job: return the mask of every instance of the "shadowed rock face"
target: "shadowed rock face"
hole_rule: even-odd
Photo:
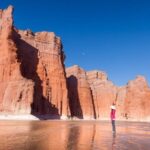
[[[67,94],[66,79],[64,69],[64,55],[62,46],[61,41],[54,33],[48,32],[43,32],[33,33],[30,31],[25,31],[17,30],[13,25],[13,17],[12,15],[13,11],[13,7],[9,6],[6,10],[0,10],[0,91],[0,112],[21,113],[31,113],[35,115],[42,115],[47,114],[59,117],[68,115],[68,99]]]

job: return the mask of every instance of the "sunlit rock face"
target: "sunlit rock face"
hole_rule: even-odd
[[[18,50],[16,44],[14,40],[16,35],[15,30],[13,26],[13,16],[12,18],[13,7],[11,6],[4,10],[0,10],[0,92],[0,110],[1,112],[16,113],[27,113],[31,112],[31,104],[33,101],[33,92],[34,82],[23,77],[21,73],[20,66],[20,61],[19,63],[17,56],[18,58],[17,52]]]
[[[126,86],[121,86],[123,87],[119,87],[117,92],[116,101],[116,107],[117,109],[116,114],[116,118],[119,120],[126,120],[126,115],[124,111],[125,109],[125,102],[126,92],[127,94]]]
[[[105,72],[94,70],[96,71],[90,71],[86,73],[87,75],[87,81],[88,81],[91,88],[95,108],[96,116],[97,119],[108,119],[109,117],[110,111],[110,107],[112,103],[116,101],[117,89],[117,87],[110,81],[109,81],[107,76]]]
[[[11,6],[4,10],[0,10],[0,73],[0,110],[1,112],[20,113],[44,114],[48,114],[59,117],[64,117],[69,114],[68,103],[68,98],[64,65],[64,56],[63,49],[60,38],[56,37],[54,33],[50,32],[41,32],[33,33],[29,30],[24,31],[16,29],[13,25],[13,17],[12,15],[13,11],[13,7]]]
[[[32,114],[36,116],[43,115],[47,115],[53,118],[59,118],[66,119],[68,115],[80,119],[110,119],[110,105],[115,101],[117,110],[116,119],[121,120],[127,120],[146,121],[150,120],[150,89],[144,77],[139,76],[134,80],[130,81],[127,85],[120,87],[115,86],[112,82],[108,80],[106,73],[96,70],[87,72],[78,66],[75,66],[65,69],[64,62],[65,54],[64,56],[63,47],[60,38],[56,36],[53,32],[40,32],[34,33],[29,30],[18,30],[13,24],[13,7],[9,6],[6,10],[0,10],[0,114]]]
[[[129,81],[126,87],[126,89],[124,89],[126,93],[122,98],[124,102],[123,109],[122,114],[125,118],[129,120],[146,121],[150,120],[150,108],[149,110],[150,104],[150,88],[148,86],[146,79],[142,76],[137,76],[137,78],[135,80]]]
[[[150,104],[150,89],[145,78],[142,76],[136,76],[138,77],[134,80],[130,81],[129,82],[126,86],[120,87],[115,86],[112,82],[107,79],[107,75],[103,72],[99,71],[92,71],[85,73],[87,74],[87,78],[91,88],[94,101],[95,110],[97,119],[109,119],[110,110],[110,106],[114,101],[116,104],[116,119],[119,120],[131,120],[142,121],[146,121],[150,120],[150,108],[149,110]]]
[[[126,86],[118,87],[114,85],[111,81],[109,81],[107,76],[105,72],[95,70],[86,72],[78,66],[74,66],[66,69],[67,75],[68,86],[69,94],[70,105],[70,109],[72,113],[72,116],[75,116],[79,118],[78,116],[82,116],[81,118],[83,118],[88,115],[93,116],[93,118],[98,119],[106,119],[106,120],[110,119],[110,107],[112,103],[116,103],[116,119],[119,120],[129,120],[142,121],[146,121],[150,120],[150,89],[145,78],[141,76],[138,76],[135,80],[129,81],[129,82]]]
[[[69,104],[71,112],[71,116],[75,118],[86,119],[93,119],[95,118],[94,109],[93,97],[92,96],[90,86],[87,80],[86,73],[83,69],[75,65],[76,66],[71,67],[66,69],[67,77],[68,88],[69,98]]]

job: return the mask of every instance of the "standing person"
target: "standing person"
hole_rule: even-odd
[[[110,108],[111,108],[110,116],[112,125],[112,130],[114,134],[116,132],[115,121],[115,117],[116,109],[115,104],[114,102]]]

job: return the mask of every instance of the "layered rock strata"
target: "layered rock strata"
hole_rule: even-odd
[[[130,81],[126,86],[120,87],[115,86],[111,81],[109,81],[107,76],[105,72],[95,70],[93,71],[89,71],[87,72],[77,66],[73,66],[66,69],[68,80],[69,97],[70,103],[70,109],[72,112],[72,116],[74,116],[78,117],[77,113],[82,112],[84,111],[82,110],[87,110],[89,111],[81,114],[82,118],[88,114],[92,111],[91,115],[94,115],[90,117],[92,118],[106,120],[110,119],[110,107],[112,103],[116,103],[116,110],[117,108],[116,119],[119,120],[146,121],[150,120],[150,89],[145,78],[141,76],[139,76],[134,80]],[[85,84],[80,84],[84,81]],[[78,102],[80,105],[75,104]],[[84,89],[88,89],[89,90],[84,90]]]
[[[20,114],[29,116],[31,114],[39,118],[55,118],[66,118],[70,116],[75,119],[109,119],[110,109],[110,105],[115,101],[117,110],[116,119],[121,120],[150,121],[150,89],[145,78],[143,76],[139,76],[134,80],[130,81],[126,86],[120,87],[115,86],[108,78],[105,72],[96,70],[87,72],[78,66],[69,67],[65,71],[64,60],[65,56],[63,51],[63,47],[60,38],[56,36],[53,32],[40,32],[34,33],[29,30],[18,30],[13,23],[13,7],[9,6],[6,10],[0,10],[0,92],[0,114],[16,115]]]
[[[149,110],[150,104],[150,89],[145,78],[142,76],[137,76],[135,80],[129,81],[126,87],[122,88],[119,92],[118,90],[118,96],[117,100],[118,104],[118,109],[120,113],[120,119],[124,118],[128,120],[142,121],[146,121],[150,120],[150,108]]]
[[[68,101],[66,81],[65,73],[64,68],[64,54],[62,44],[60,38],[56,37],[53,32],[40,32],[34,33],[28,30],[24,31],[16,29],[13,24],[13,17],[12,15],[13,11],[13,7],[9,6],[6,10],[0,10],[0,73],[0,111],[3,112],[32,114],[39,115],[43,115],[47,114],[58,117],[63,116],[67,116],[69,112],[68,107]]]
[[[90,86],[92,93],[92,94],[94,101],[95,110],[96,114],[96,118],[99,119],[107,119],[109,115],[110,109],[111,104],[116,101],[117,89],[117,87],[110,81],[109,81],[107,76],[106,73],[100,71],[94,70],[96,71],[90,71],[86,73],[87,77],[87,80]]]

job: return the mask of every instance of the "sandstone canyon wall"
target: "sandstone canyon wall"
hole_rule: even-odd
[[[76,112],[70,114],[74,117],[75,116],[77,117],[76,113],[79,112],[78,109],[80,109],[80,112],[85,112],[82,110],[86,110],[86,112],[79,116],[85,116],[90,113],[90,118],[95,119],[108,119],[109,117],[110,109],[110,105],[116,100],[117,88],[111,81],[108,81],[107,76],[104,72],[98,71],[93,71],[87,72],[81,68],[77,66],[76,66],[71,67],[66,69],[68,85],[70,108],[71,112]],[[80,105],[75,104],[78,102]]]
[[[84,70],[77,66],[74,66],[66,69],[67,75],[68,90],[69,96],[69,104],[72,117],[77,118],[75,117],[82,119],[93,119],[95,118],[94,113],[95,113],[94,110],[93,98],[92,96],[90,87],[86,78],[86,72]]]
[[[127,120],[150,121],[150,89],[145,78],[139,75],[135,80],[129,82],[126,86],[118,87],[108,80],[107,74],[104,72],[96,70],[87,72],[83,69],[76,65],[65,69],[64,62],[65,54],[64,56],[63,47],[60,38],[56,36],[53,32],[40,32],[34,33],[29,30],[18,30],[13,23],[13,7],[9,6],[6,10],[0,10],[0,114],[31,114],[37,117],[43,116],[47,116],[50,118],[66,118],[70,116],[74,119],[109,119],[110,111],[110,106],[114,101],[116,104],[117,112],[116,116],[118,120]]]
[[[73,66],[66,69],[68,85],[70,105],[72,117],[77,116],[75,117],[79,117],[75,114],[84,110],[88,110],[88,113],[87,112],[82,114],[84,119],[84,115],[89,114],[92,109],[91,117],[89,118],[104,120],[108,120],[110,116],[110,107],[114,101],[115,104],[116,102],[116,110],[117,108],[116,118],[117,120],[121,120],[144,121],[149,121],[150,119],[150,89],[145,78],[141,76],[139,76],[134,80],[130,81],[126,86],[120,87],[115,86],[111,81],[109,81],[107,76],[105,72],[95,70],[93,71],[89,71],[87,72],[77,66]],[[76,105],[77,100],[82,105]],[[80,83],[84,80],[84,87],[83,89],[83,84]],[[88,89],[89,90],[84,90],[84,88]],[[80,111],[77,110],[80,108]],[[88,103],[90,102],[91,104]]]
[[[94,101],[96,114],[96,118],[99,119],[107,119],[109,117],[110,109],[111,104],[116,101],[117,89],[117,87],[110,81],[109,81],[107,76],[104,72],[98,71],[94,70],[96,71],[90,71],[86,73],[87,75],[87,80],[89,83],[92,93]]]
[[[13,7],[9,6],[6,10],[0,10],[0,92],[0,109],[1,113],[6,113],[16,114],[21,113],[26,114],[43,115],[48,114],[53,116],[62,117],[66,117],[69,113],[68,104],[68,100],[67,87],[64,66],[64,56],[62,44],[60,38],[56,37],[54,33],[50,32],[42,32],[32,33],[32,31],[24,31],[16,29],[13,24],[13,17],[12,15],[13,11]]]
[[[150,108],[149,110],[150,104],[150,89],[145,78],[142,76],[137,76],[135,80],[129,81],[126,87],[122,88],[119,92],[118,90],[118,98],[117,98],[119,114],[119,119],[125,118],[128,120],[142,121],[146,121],[150,120]]]
[[[11,6],[7,8],[9,9],[4,10],[0,10],[0,92],[0,111],[6,113],[4,112],[13,113],[29,113],[31,110],[31,106],[30,106],[33,100],[33,90],[34,84],[32,80],[28,80],[21,75],[20,66],[20,64],[17,59],[17,49],[16,45],[14,41],[15,36],[14,32],[13,21],[12,13],[13,9]]]

